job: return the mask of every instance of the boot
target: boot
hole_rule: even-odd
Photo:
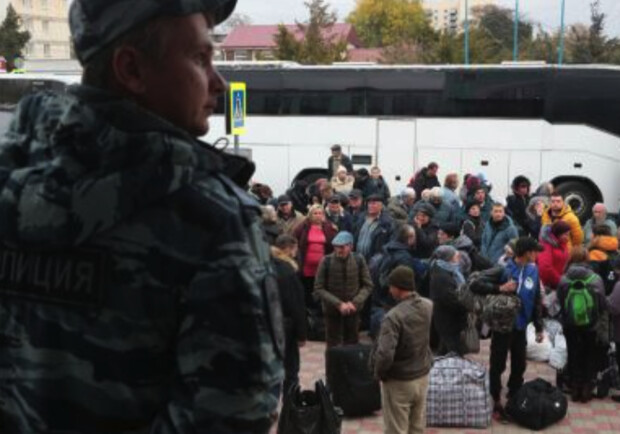
[[[589,384],[587,384],[582,386],[581,391],[581,402],[583,403],[587,403],[591,401],[592,399],[592,386]]]
[[[582,392],[583,388],[580,384],[572,383],[570,388],[571,394],[571,398],[572,402],[580,402],[582,398]]]

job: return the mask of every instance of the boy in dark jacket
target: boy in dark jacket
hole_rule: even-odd
[[[432,303],[427,299],[421,297],[415,292],[414,273],[409,267],[399,266],[391,272],[388,279],[392,297],[399,302],[384,318],[371,362],[374,376],[382,382],[382,407],[386,433],[423,433],[425,429],[426,397],[428,386],[428,374],[431,368],[432,355],[429,345],[429,338],[432,313]]]
[[[536,264],[536,256],[543,249],[535,239],[522,237],[517,240],[515,247],[515,257],[509,261],[505,269],[504,276],[500,284],[476,285],[470,285],[472,291],[479,294],[515,294],[521,299],[521,307],[516,317],[512,331],[505,333],[493,331],[491,343],[490,366],[490,389],[494,402],[494,415],[501,419],[505,418],[504,410],[501,404],[501,377],[506,368],[508,351],[511,355],[511,370],[508,382],[508,397],[513,396],[524,382],[523,376],[526,369],[526,328],[529,323],[533,321],[536,332],[536,342],[542,342],[543,336],[543,327],[542,323],[540,281]]]

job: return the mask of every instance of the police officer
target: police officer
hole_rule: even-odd
[[[283,337],[276,285],[258,223],[259,207],[243,190],[254,170],[246,160],[224,155],[194,139],[208,132],[208,120],[227,85],[212,64],[213,44],[209,30],[232,14],[236,0],[73,0],[70,11],[70,25],[77,55],[84,68],[83,84],[62,93],[39,93],[21,101],[8,133],[0,143],[0,430],[4,433],[267,433],[277,406],[277,397],[270,393],[282,380],[281,360]]]

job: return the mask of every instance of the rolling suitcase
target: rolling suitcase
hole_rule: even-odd
[[[369,359],[371,351],[371,346],[359,344],[335,347],[326,351],[326,372],[329,389],[332,393],[334,404],[342,409],[345,416],[361,416],[371,414],[381,408],[381,395],[379,382],[374,379],[369,368]]]

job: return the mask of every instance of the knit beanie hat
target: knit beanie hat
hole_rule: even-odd
[[[389,274],[388,279],[388,285],[393,286],[405,291],[415,291],[415,283],[414,272],[409,268],[402,265],[397,267]]]
[[[434,252],[432,256],[433,259],[444,260],[442,261],[450,262],[454,257],[457,253],[457,250],[452,246],[444,245],[437,248]]]
[[[559,220],[554,223],[553,224],[551,228],[551,233],[557,238],[568,232],[570,232],[571,228],[569,224],[564,221],[560,220]]]

